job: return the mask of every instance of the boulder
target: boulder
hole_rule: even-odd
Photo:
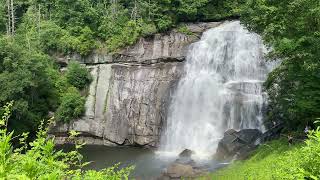
[[[206,166],[200,165],[195,162],[191,157],[194,152],[194,151],[188,149],[184,149],[179,155],[178,159],[177,159],[165,169],[161,176],[157,179],[159,180],[163,180],[182,179],[186,178],[187,179],[193,179],[200,176],[204,175],[207,171],[208,167]]]
[[[217,148],[216,157],[220,159],[228,159],[232,158],[243,159],[247,158],[250,154],[258,145],[261,137],[262,137],[262,133],[260,130],[256,129],[242,129],[244,130],[237,131],[233,130],[229,130],[224,133],[224,136],[220,141]]]
[[[192,178],[192,179],[200,176],[204,174],[206,172],[202,170],[192,166],[192,165],[178,163],[174,163],[169,166],[168,167],[162,175],[162,176],[158,178],[159,180],[168,179],[177,179],[188,178],[186,179]]]
[[[180,153],[179,156],[180,157],[186,157],[191,158],[192,154],[194,154],[194,152],[192,150],[186,149]]]
[[[271,141],[271,140],[280,138],[281,133],[284,128],[284,123],[279,122],[281,123],[276,123],[276,125],[274,125],[267,130],[269,131],[264,132],[263,137],[262,136],[263,141]]]

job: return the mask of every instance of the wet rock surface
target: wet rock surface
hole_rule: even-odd
[[[180,153],[179,156],[180,158],[184,158],[182,157],[187,158],[191,158],[192,154],[194,154],[194,152],[192,150],[186,149]]]
[[[176,179],[180,179],[184,178],[189,179],[194,179],[197,177],[204,175],[208,172],[208,167],[201,165],[201,166],[196,163],[191,157],[194,153],[192,150],[186,149],[180,153],[178,158],[171,164],[166,168],[162,174],[158,179],[159,180],[164,180],[168,179],[169,180]]]
[[[191,165],[178,163],[173,163],[168,167],[161,177],[158,178],[158,180],[164,180],[169,179],[167,180],[180,179],[184,178],[187,179],[194,179],[200,176],[205,175],[206,171],[199,169],[198,168]]]
[[[232,158],[243,159],[247,158],[250,154],[259,144],[263,135],[262,132],[256,129],[245,129],[238,131],[236,131],[232,129],[225,131],[223,138],[220,141],[218,145],[217,151],[215,156],[219,159],[228,159]]]

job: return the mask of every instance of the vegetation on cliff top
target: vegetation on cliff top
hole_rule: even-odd
[[[162,0],[158,1],[142,0],[74,0],[64,1],[66,0],[0,0],[0,31],[10,34],[17,33],[23,35],[23,38],[34,46],[40,48],[49,53],[54,52],[68,53],[77,52],[83,55],[87,55],[93,50],[97,48],[107,48],[108,51],[114,51],[124,46],[133,44],[140,36],[145,36],[150,35],[156,32],[164,32],[175,26],[180,22],[191,21],[208,21],[224,19],[230,17],[234,17],[239,15],[239,7],[245,0],[224,0],[220,1],[216,0]],[[8,8],[11,9],[11,1],[13,4],[13,15],[11,10],[7,11]]]

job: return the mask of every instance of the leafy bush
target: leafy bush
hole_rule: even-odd
[[[142,27],[141,32],[142,30],[141,35],[144,36],[149,36],[154,34],[157,33],[157,29],[155,25],[153,25],[155,24],[151,22],[149,23],[145,23],[145,22],[141,25],[140,26]]]
[[[128,9],[125,9],[123,6],[119,5],[116,6],[112,5],[113,6],[109,6],[106,10],[108,14],[101,19],[101,23],[98,29],[98,33],[99,37],[106,41],[107,40],[113,36],[116,35],[121,34],[122,30],[130,19]],[[114,12],[113,8],[116,8],[117,10],[118,11]]]
[[[4,107],[4,114],[0,120],[0,179],[23,179],[27,180],[32,179],[70,179],[74,180],[87,179],[108,179],[119,180],[128,179],[133,167],[129,167],[119,170],[118,165],[99,171],[90,170],[88,171],[83,171],[82,169],[87,163],[81,163],[82,155],[78,153],[78,149],[84,145],[76,143],[76,149],[70,152],[66,153],[62,151],[57,151],[55,148],[54,139],[50,138],[47,138],[47,128],[43,128],[43,123],[39,128],[36,139],[27,145],[26,140],[28,134],[23,134],[19,136],[20,144],[20,148],[14,149],[11,143],[13,139],[13,133],[7,131],[7,126],[10,115],[11,103]],[[78,133],[71,133],[72,137]]]
[[[55,117],[56,115],[57,120],[65,122],[70,122],[70,121],[79,117],[84,113],[84,110],[85,98],[81,96],[79,92],[74,88],[70,88],[69,87],[68,92],[64,93],[61,98],[61,103],[56,112]]]
[[[81,55],[87,56],[85,55],[87,55],[93,50],[98,47],[94,36],[94,32],[87,26],[84,27],[74,27],[71,29],[76,29],[74,33],[73,31],[74,36],[70,36],[69,39],[69,41],[73,49],[73,51],[77,52]]]
[[[69,32],[63,29],[52,21],[45,21],[41,23],[41,27],[42,31],[40,31],[39,37],[40,43],[40,48],[44,50],[44,51],[48,53],[51,52],[58,52],[67,53],[73,50],[70,44],[66,39],[71,38],[68,36],[70,36]]]
[[[80,90],[84,89],[91,81],[92,79],[91,75],[86,68],[82,66],[77,62],[75,61],[71,61],[68,65],[66,75],[65,75],[67,79],[68,83],[69,83]]]
[[[126,25],[123,27],[122,31],[118,34],[116,34],[107,40],[107,44],[108,50],[112,52],[118,50],[118,49],[127,45],[132,45],[137,41],[141,34],[142,30],[142,28],[137,22],[133,21],[128,21]]]
[[[182,25],[178,27],[178,32],[179,32],[186,35],[193,35],[194,33],[189,30],[187,26],[183,25]]]
[[[160,32],[163,32],[169,30],[175,23],[175,19],[174,21],[173,17],[167,15],[163,15],[163,16],[160,17],[162,18],[155,19],[155,23],[157,28]]]
[[[58,73],[57,69],[54,68],[49,57],[43,53],[26,48],[21,45],[13,39],[4,37],[0,39],[0,90],[1,94],[0,99],[0,106],[4,105],[7,102],[13,100],[16,102],[13,108],[12,120],[9,124],[9,129],[11,130],[15,129],[15,133],[20,133],[28,131],[31,132],[37,128],[41,119],[45,118],[49,111],[54,111],[58,104],[58,95],[54,86],[54,83],[47,71],[54,71]]]

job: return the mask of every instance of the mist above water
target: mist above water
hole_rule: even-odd
[[[192,44],[189,50],[185,67],[185,75],[180,81],[173,95],[167,118],[167,123],[165,131],[161,140],[160,151],[175,153],[179,153],[185,149],[189,149],[201,154],[211,154],[215,153],[218,143],[227,129],[242,129],[251,128],[263,130],[263,109],[266,103],[266,95],[263,91],[262,84],[266,79],[268,74],[271,70],[272,66],[267,63],[264,58],[264,47],[261,38],[256,34],[250,33],[240,25],[240,21],[235,21],[223,24],[204,33],[200,41]]]

